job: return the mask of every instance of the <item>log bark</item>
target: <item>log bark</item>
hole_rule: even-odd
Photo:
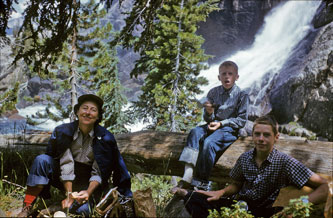
[[[178,161],[180,155],[186,143],[187,134],[167,132],[143,131],[139,132],[116,135],[118,146],[129,171],[135,173],[146,173],[160,175],[171,175],[182,176],[184,168],[184,164]],[[314,172],[332,175],[333,167],[333,142],[313,141],[298,138],[286,138],[280,137],[275,146],[279,150],[288,154],[300,161]],[[214,168],[210,179],[217,182],[230,182],[228,174],[240,155],[244,152],[249,150],[254,147],[251,136],[239,139],[231,145],[218,161]],[[6,140],[6,144],[23,144],[46,145],[50,134],[45,134],[41,135],[29,135],[23,136],[18,135],[14,138],[7,135],[5,139],[0,137],[1,145]]]
[[[171,175],[182,176],[184,168],[184,164],[178,161],[180,155],[186,143],[187,134],[166,132],[142,131],[140,132],[118,135],[116,137],[120,151],[125,160],[129,171],[154,174],[159,175]],[[333,163],[333,142],[311,141],[303,139],[293,139],[281,138],[275,145],[277,149],[290,155],[300,161],[306,166],[317,173],[332,175]],[[221,157],[216,164],[214,168],[210,179],[217,182],[230,182],[229,177],[229,172],[236,162],[239,156],[244,152],[249,150],[255,146],[252,142],[252,137],[241,138],[234,142]]]

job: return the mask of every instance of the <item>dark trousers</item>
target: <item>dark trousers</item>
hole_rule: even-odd
[[[209,214],[208,210],[210,209],[212,210],[216,209],[219,212],[221,207],[232,207],[230,206],[236,203],[230,198],[220,198],[219,200],[215,201],[208,202],[207,199],[208,197],[202,194],[196,192],[192,192],[190,191],[184,198],[184,203],[187,210],[191,215],[194,218],[204,218],[208,216]],[[247,202],[249,207],[248,211],[252,212],[250,213],[256,217],[261,217],[268,218],[282,209],[282,208],[265,207],[261,208],[257,208],[253,205],[249,204],[249,202]]]

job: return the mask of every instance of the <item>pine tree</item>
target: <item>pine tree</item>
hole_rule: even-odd
[[[156,22],[151,45],[140,51],[141,57],[137,62],[134,69],[131,74],[133,77],[143,73],[148,73],[142,88],[143,93],[135,104],[134,109],[138,115],[146,120],[152,119],[153,127],[159,130],[184,131],[192,127],[201,120],[201,110],[198,109],[195,97],[201,93],[200,86],[207,84],[206,79],[199,76],[200,71],[205,68],[204,62],[208,60],[209,56],[205,54],[201,46],[203,42],[203,38],[195,34],[197,29],[198,22],[204,21],[209,13],[217,8],[213,1],[208,1],[199,4],[199,0],[172,0],[164,3],[162,8],[157,13],[159,18]]]
[[[108,23],[102,26],[101,21],[106,15],[105,9],[99,9],[99,5],[92,0],[87,3],[82,5],[80,11],[77,22],[77,30],[74,30],[72,35],[63,45],[62,52],[55,63],[49,67],[49,71],[43,75],[53,79],[60,95],[71,92],[71,105],[65,109],[59,102],[59,99],[47,97],[47,100],[51,101],[60,112],[59,116],[53,113],[49,110],[50,105],[47,107],[45,115],[39,114],[39,117],[49,117],[54,120],[60,120],[74,113],[72,110],[77,101],[77,90],[84,93],[97,93],[105,102],[104,108],[105,114],[104,125],[114,133],[127,132],[125,125],[127,121],[125,114],[122,109],[127,104],[127,100],[123,93],[123,89],[118,78],[117,71],[117,65],[118,61],[115,47],[111,48],[108,41],[112,38],[112,25]]]
[[[108,42],[111,37],[112,39],[112,25],[108,23],[102,26],[101,21],[106,15],[106,11],[103,9],[99,9],[99,4],[96,4],[94,0],[90,0],[87,4],[82,6],[78,21],[78,29],[76,46],[78,58],[76,73],[79,74],[77,84],[91,82],[86,85],[86,92],[96,91],[99,96],[103,99],[105,103],[104,107],[105,115],[103,122],[108,129],[114,133],[126,132],[125,124],[127,123],[125,112],[123,112],[123,107],[127,104],[127,100],[123,93],[124,90],[118,78],[117,59],[116,49],[110,47]]]

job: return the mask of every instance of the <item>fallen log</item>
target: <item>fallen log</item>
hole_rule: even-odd
[[[186,143],[187,134],[167,132],[142,131],[138,132],[118,135],[116,137],[121,154],[124,158],[129,171],[154,174],[159,175],[171,175],[182,176],[184,168],[184,164],[178,161],[180,155]],[[281,137],[276,144],[276,148],[294,157],[315,172],[332,175],[333,163],[333,142],[311,141],[303,139],[294,139]],[[218,182],[230,182],[228,174],[240,155],[244,152],[249,150],[255,146],[252,142],[252,137],[241,138],[234,142],[221,157],[212,171],[211,180]]]
[[[180,155],[186,143],[187,134],[181,133],[146,131],[115,135],[119,149],[126,163],[128,170],[134,173],[146,173],[158,175],[171,175],[182,176],[184,168],[184,164],[178,161]],[[333,142],[312,141],[301,138],[285,138],[281,137],[276,144],[276,148],[292,156],[300,161],[305,165],[315,172],[332,175],[333,167]],[[218,182],[230,182],[228,174],[238,158],[242,153],[254,147],[251,136],[245,138],[241,138],[234,142],[222,156],[217,163],[212,172],[211,180]],[[38,135],[33,135],[18,136],[13,137],[8,135],[4,138],[4,136],[0,137],[0,144],[7,140],[12,144],[39,145],[46,145],[50,134],[44,134]]]

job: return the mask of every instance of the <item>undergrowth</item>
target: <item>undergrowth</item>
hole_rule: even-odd
[[[28,150],[2,149],[0,153],[0,216],[11,216],[8,212],[22,207],[25,190],[25,183],[28,173],[28,169],[31,165],[33,160],[38,153],[33,153]],[[147,174],[132,174],[132,191],[140,190],[144,190],[148,188],[152,188],[152,196],[156,209],[157,217],[165,217],[164,210],[173,195],[169,191],[172,187],[171,180],[171,176],[159,176]],[[298,199],[291,201],[289,206],[285,208],[284,213],[287,214],[293,213],[294,217],[322,217],[323,208],[318,208],[314,206],[310,214],[311,206],[312,205],[303,203]],[[237,205],[231,208],[224,208],[220,211],[211,211],[209,218],[235,217],[250,218],[253,216],[242,209]],[[64,193],[55,188],[51,187],[51,194],[52,198],[44,201],[39,198],[34,206],[37,212],[54,203],[60,203],[65,197]],[[93,212],[93,216],[97,216],[97,214]]]
[[[0,150],[0,213],[2,210],[6,214],[0,214],[0,216],[10,215],[9,211],[13,211],[22,207],[26,189],[25,184],[29,171],[29,169],[35,157],[42,152],[41,151],[37,152],[22,148],[19,149],[15,148],[4,148]],[[132,174],[132,191],[143,190],[149,187],[152,189],[152,195],[158,217],[163,215],[163,210],[170,199],[171,199],[172,195],[169,191],[172,186],[170,182],[171,180],[171,176],[158,176],[147,174]],[[65,197],[64,193],[51,186],[50,190],[52,198],[45,200],[38,198],[34,206],[34,210],[38,212],[45,208],[55,203],[60,203]],[[95,212],[93,215],[97,215]]]

